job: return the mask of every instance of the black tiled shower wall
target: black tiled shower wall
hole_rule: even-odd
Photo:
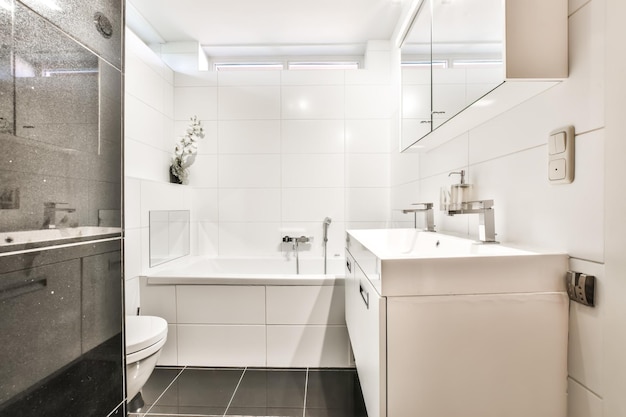
[[[119,0],[55,0],[56,8],[50,9],[51,2],[6,0],[0,9],[0,232],[44,229],[44,202],[55,202],[76,210],[58,216],[57,228],[80,226],[121,226],[122,154],[122,84],[123,2]],[[123,371],[124,367],[123,318],[122,233],[108,234],[106,241],[83,241],[67,247],[53,246],[38,250],[28,243],[21,253],[5,246],[0,256],[0,417],[125,415]],[[93,26],[96,11],[109,18],[111,35],[107,40]]]

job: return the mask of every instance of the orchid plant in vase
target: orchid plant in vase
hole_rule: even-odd
[[[175,147],[170,166],[170,181],[174,183],[184,184],[188,184],[188,168],[194,163],[197,152],[197,140],[204,137],[204,133],[201,122],[195,115],[191,119],[191,124],[187,129],[185,135],[181,137]]]

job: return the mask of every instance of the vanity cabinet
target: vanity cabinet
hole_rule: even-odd
[[[402,236],[396,233],[385,236],[375,230],[371,242],[400,241],[406,246],[396,253],[372,250],[354,236],[365,237],[370,231],[349,231],[346,255],[346,320],[368,417],[395,417],[418,416],[441,417],[565,417],[567,394],[567,339],[569,299],[565,293],[561,272],[567,270],[567,257],[563,255],[537,255],[511,251],[497,245],[475,245],[470,241],[465,249],[462,241],[448,241],[444,235],[433,233],[426,237],[433,243],[423,245],[412,238],[413,229]],[[440,249],[467,252],[445,258]],[[520,282],[528,274],[535,276]]]
[[[379,295],[367,278],[365,274],[349,253],[346,253],[347,267],[345,283],[346,302],[346,320],[353,351],[355,362],[359,370],[360,383],[369,417],[386,415],[386,368],[387,348],[385,338],[380,336],[386,334],[386,298]]]
[[[568,76],[568,0],[472,0],[461,2],[441,0],[415,0],[405,21],[412,22],[399,41],[401,49],[401,150],[406,150],[419,142],[419,147],[431,148],[453,138],[551,87]]]

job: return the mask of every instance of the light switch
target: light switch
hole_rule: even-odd
[[[555,135],[552,136],[555,138],[555,149],[556,153],[560,153],[565,152],[566,148],[566,135],[564,132],[560,132]]]
[[[548,137],[548,178],[551,184],[564,184],[573,182],[574,178],[574,139],[575,135],[573,126],[568,126],[563,128],[554,130]]]

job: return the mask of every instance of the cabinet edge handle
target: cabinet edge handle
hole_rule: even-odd
[[[369,293],[365,291],[362,284],[360,282],[359,285],[359,289],[361,297],[363,300],[365,304],[367,309],[369,309]]]
[[[10,286],[0,289],[0,300],[4,300],[26,294],[32,292],[44,289],[47,285],[47,278],[38,278]]]
[[[349,272],[351,273],[352,271],[352,267],[351,263],[349,259],[346,259],[346,266]]]

